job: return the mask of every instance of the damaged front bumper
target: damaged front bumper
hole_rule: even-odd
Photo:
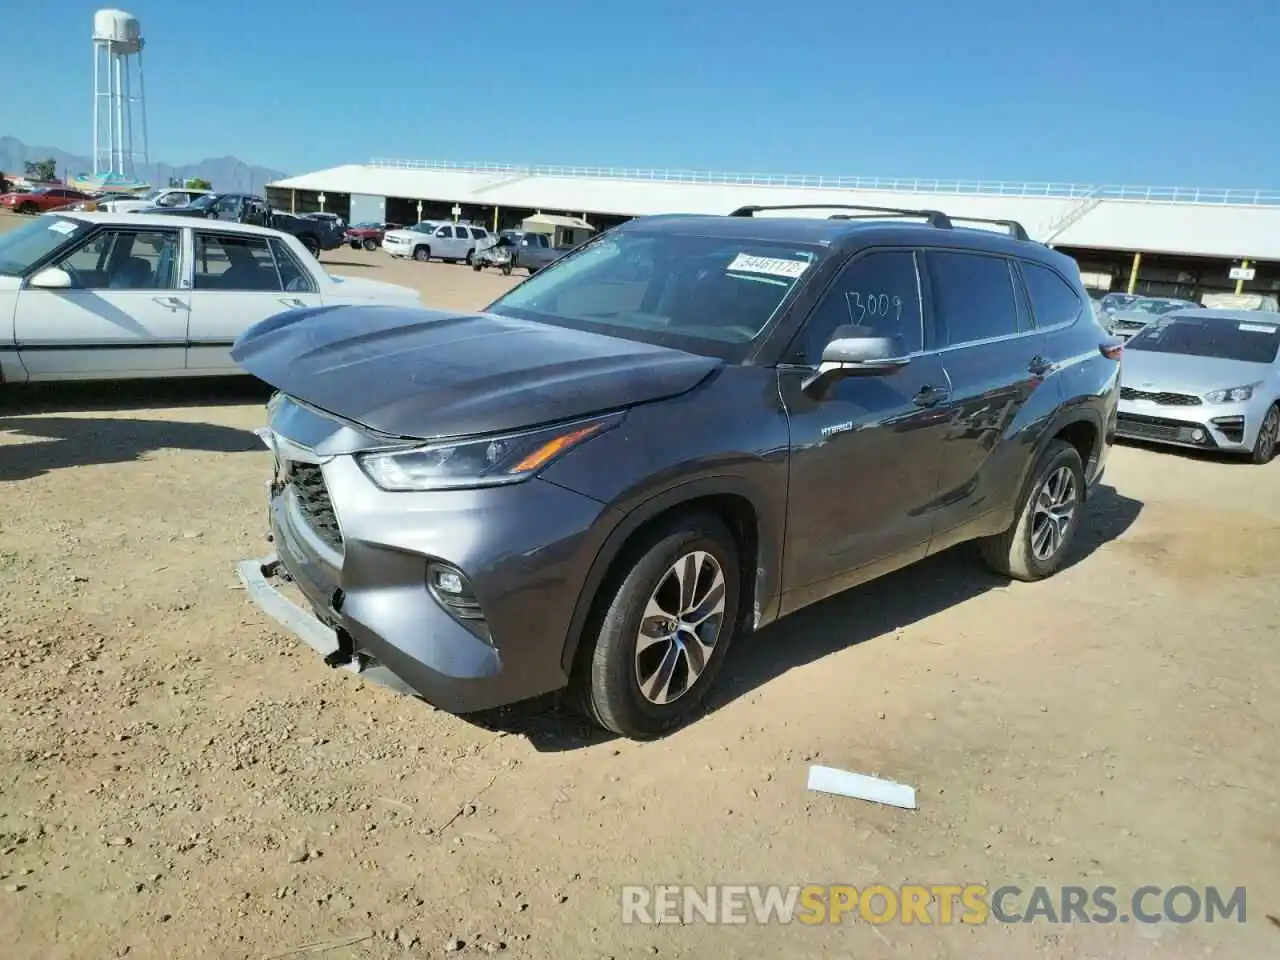
[[[269,616],[322,657],[326,665],[355,673],[374,683],[405,695],[418,696],[417,692],[392,672],[366,655],[357,653],[349,636],[325,623],[309,610],[292,601],[282,590],[292,581],[277,556],[269,556],[237,563],[237,572],[251,599]]]

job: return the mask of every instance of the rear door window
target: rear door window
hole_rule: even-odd
[[[1043,328],[1069,323],[1079,315],[1083,304],[1075,290],[1056,272],[1039,264],[1023,261],[1020,265],[1025,285],[1029,296],[1037,327]]]
[[[1004,257],[953,251],[931,251],[927,255],[935,328],[940,347],[960,345],[1019,333],[1019,309],[1010,262]]]

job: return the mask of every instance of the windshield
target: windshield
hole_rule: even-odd
[[[217,196],[210,194],[204,194],[193,200],[188,206],[194,209],[203,209],[211,207],[217,202]]]
[[[1182,315],[1167,318],[1149,326],[1126,343],[1125,350],[1192,356],[1264,364],[1274,363],[1280,343],[1280,321],[1260,322],[1218,317],[1199,317]]]
[[[156,188],[137,199],[148,200],[154,201],[158,199],[167,192]],[[125,199],[130,199],[126,197]]]
[[[1178,310],[1186,309],[1190,305],[1185,302],[1146,298],[1136,300],[1123,308],[1125,312],[1145,313],[1160,316]]]
[[[430,233],[434,231],[436,227],[436,223],[425,221],[406,228],[414,232],[425,233]]]
[[[819,247],[799,248],[794,244],[669,233],[629,231],[597,239],[526,281],[487,308],[494,313],[664,345],[733,360],[745,355],[750,343],[760,334],[821,252]]]
[[[61,217],[44,216],[8,232],[0,233],[0,275],[16,276],[24,274],[29,268],[66,243],[74,236],[86,229],[87,225],[78,221]]]

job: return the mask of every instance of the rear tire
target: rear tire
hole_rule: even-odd
[[[471,265],[473,261],[474,250],[468,249],[464,262],[468,265]]]
[[[1280,437],[1280,403],[1272,405],[1265,416],[1258,433],[1255,444],[1250,456],[1251,462],[1257,465],[1264,465],[1270,462],[1276,454],[1277,442]]]
[[[304,235],[298,239],[313,257],[318,259],[320,255],[320,245],[317,238],[309,235]]]
[[[1049,577],[1060,569],[1078,527],[1084,500],[1085,482],[1083,465],[1078,450],[1062,440],[1052,440],[1040,457],[1019,502],[1014,521],[1004,533],[978,541],[982,556],[987,565],[996,572],[1016,580],[1033,581]]]
[[[477,262],[473,262],[472,267],[473,271],[478,272],[482,272],[482,265]]]
[[[504,276],[509,276],[513,273],[513,268],[510,263],[506,263],[501,266],[501,271]]]
[[[587,713],[606,729],[632,739],[651,739],[691,719],[714,683],[739,623],[740,572],[738,550],[732,534],[718,518],[701,512],[678,517],[652,531],[625,554],[627,564],[620,577],[605,581],[588,627],[575,684]]]
[[[413,258],[420,262],[426,262],[430,260],[431,255],[429,246],[425,245],[420,245],[413,250]]]
[[[369,252],[375,252],[378,246],[377,242],[371,238],[368,238],[363,241],[363,248]]]

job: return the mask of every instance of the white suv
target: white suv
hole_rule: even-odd
[[[433,258],[450,261],[470,263],[472,256],[477,249],[491,244],[493,239],[487,229],[468,223],[454,223],[446,221],[424,221],[413,226],[386,232],[382,242],[382,249],[393,256],[410,257],[424,262]]]

